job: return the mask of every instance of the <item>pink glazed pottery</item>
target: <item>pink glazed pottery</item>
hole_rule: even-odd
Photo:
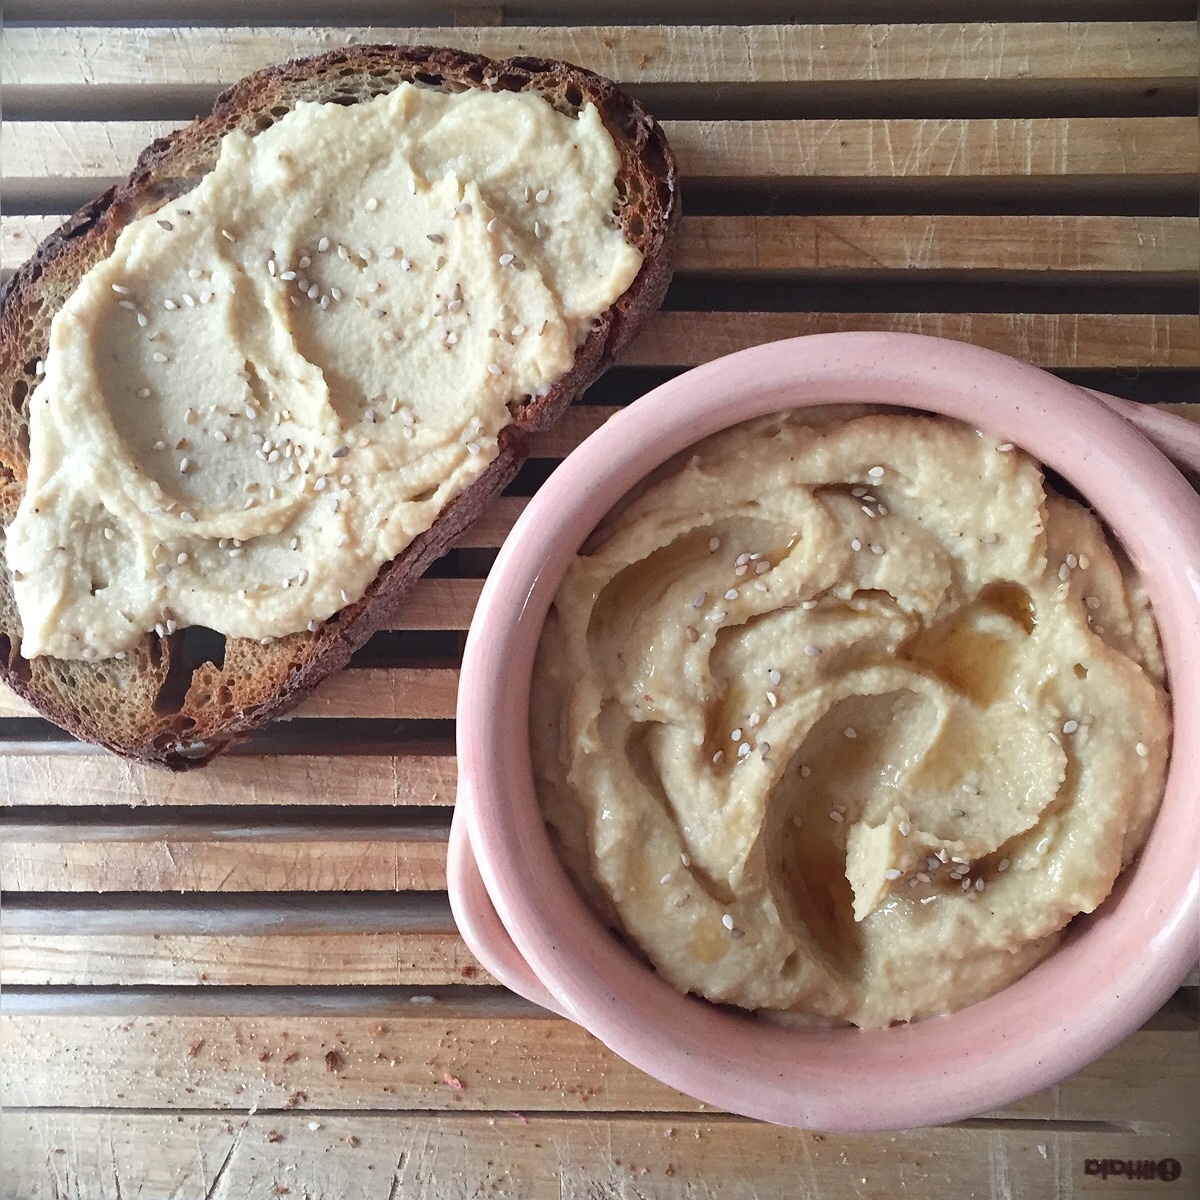
[[[660,386],[618,414],[572,453],[539,491],[511,533],[483,590],[464,653],[458,708],[459,790],[451,840],[450,897],[461,932],[480,962],[511,989],[581,1024],[622,1057],[665,1083],[719,1108],[785,1125],[845,1131],[908,1127],[957,1120],[1010,1103],[1065,1078],[1136,1030],[1178,987],[1197,957],[1200,927],[1200,498],[1166,456],[1200,470],[1200,427],[1083,390],[1021,362],[965,344],[904,334],[840,333],[767,344],[709,363]],[[919,409],[959,419],[1022,447],[1073,484],[1114,531],[1143,577],[1161,631],[1171,686],[1175,734],[1165,799],[1146,847],[1096,914],[1074,921],[1061,947],[1025,977],[993,996],[956,1013],[881,1030],[785,1028],[678,994],[606,930],[576,894],[545,833],[532,783],[527,715],[532,663],[544,616],[572,556],[598,521],[638,481],[677,452],[726,426],[779,410],[841,402],[866,402]]]

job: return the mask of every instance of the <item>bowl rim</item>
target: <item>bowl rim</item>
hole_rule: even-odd
[[[1194,960],[1200,919],[1200,852],[1188,870],[1186,847],[1200,847],[1200,815],[1186,811],[1186,783],[1200,777],[1200,737],[1175,738],[1162,812],[1185,825],[1181,833],[1158,818],[1139,860],[1123,873],[1112,896],[1035,969],[997,994],[955,1013],[885,1030],[780,1029],[678,993],[612,937],[587,909],[549,845],[533,790],[526,725],[532,661],[542,622],[570,558],[603,515],[650,470],[713,432],[759,415],[827,403],[879,402],[952,416],[1025,448],[1080,489],[1120,538],[1146,585],[1160,628],[1172,691],[1175,728],[1200,732],[1200,675],[1173,666],[1200,657],[1200,497],[1151,443],[1092,395],[1031,365],[967,344],[908,334],[837,332],[770,343],[709,362],[660,385],[617,414],[567,457],[531,501],[507,539],[483,589],[463,653],[458,708],[459,797],[456,810],[501,925],[538,981],[565,1010],[619,1055],[671,1086],[730,1111],[787,1125],[845,1130],[899,1128],[958,1119],[1011,1102],[1069,1076],[1140,1026],[1178,986]],[[1142,863],[1167,864],[1166,886]],[[1102,953],[1109,944],[1125,948],[1117,963]],[[1084,1003],[1074,1002],[1080,977],[1090,990]],[[487,943],[472,947],[487,964]]]

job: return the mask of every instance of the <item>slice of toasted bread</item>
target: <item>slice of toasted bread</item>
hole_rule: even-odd
[[[7,529],[21,499],[28,468],[28,401],[47,347],[50,321],[89,268],[109,254],[122,227],[192,188],[215,164],[222,135],[237,127],[252,135],[268,127],[301,100],[355,104],[408,82],[453,92],[473,88],[533,91],[568,115],[594,103],[619,151],[618,218],[627,240],[645,256],[634,283],[601,317],[579,348],[572,368],[543,396],[525,402],[501,436],[499,455],[484,473],[441,512],[433,526],[381,569],[363,597],[336,614],[316,632],[298,632],[265,645],[247,639],[227,638],[222,665],[190,663],[181,632],[161,638],[151,633],[123,660],[83,661],[20,657],[20,623],[7,564],[0,571],[0,675],[17,693],[70,733],[132,758],[179,769],[201,764],[295,704],[387,622],[409,585],[451,544],[513,477],[526,454],[524,434],[547,427],[608,366],[660,304],[669,281],[680,214],[675,162],[662,130],[640,105],[600,76],[566,63],[526,57],[497,61],[448,49],[364,45],[268,68],[243,80],[218,97],[212,114],[148,146],[128,180],[84,207],[47,239],[0,293],[0,393],[9,403],[0,406],[0,521]]]

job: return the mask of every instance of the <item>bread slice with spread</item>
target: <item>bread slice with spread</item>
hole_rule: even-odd
[[[529,58],[498,61],[442,49],[367,45],[259,71],[220,96],[211,115],[147,147],[130,178],[78,212],[8,281],[0,315],[0,517],[5,533],[0,589],[0,674],[13,689],[67,731],[133,758],[175,768],[197,766],[295,704],[388,620],[407,588],[513,477],[526,454],[526,434],[547,427],[614,359],[663,300],[680,216],[675,163],[659,125],[609,81],[569,64]],[[194,661],[182,632],[198,626],[224,635],[223,660]]]

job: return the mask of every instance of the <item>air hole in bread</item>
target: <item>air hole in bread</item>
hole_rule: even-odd
[[[415,72],[413,78],[417,82],[433,88],[440,88],[444,81],[442,74],[419,72]]]
[[[161,714],[179,713],[182,709],[196,670],[209,663],[222,670],[225,660],[226,638],[222,634],[202,626],[192,626],[170,636],[169,668],[154,701],[154,710]],[[162,642],[155,638],[150,644],[161,651]],[[177,733],[182,731],[173,723]],[[211,694],[204,702],[211,702]]]
[[[204,663],[211,663],[219,669],[224,667],[226,644],[226,637],[218,632],[203,626],[193,626],[183,630],[181,636],[181,649],[193,671]]]
[[[254,121],[255,128],[258,132],[262,132],[270,128],[274,123],[273,119],[268,116],[264,115],[259,117]]]
[[[564,93],[564,98],[568,104],[577,109],[583,106],[583,96],[581,90],[577,87],[572,85],[567,87]]]
[[[18,380],[11,389],[10,396],[13,407],[18,410],[22,408],[25,400],[29,392],[29,386],[25,380]]]

